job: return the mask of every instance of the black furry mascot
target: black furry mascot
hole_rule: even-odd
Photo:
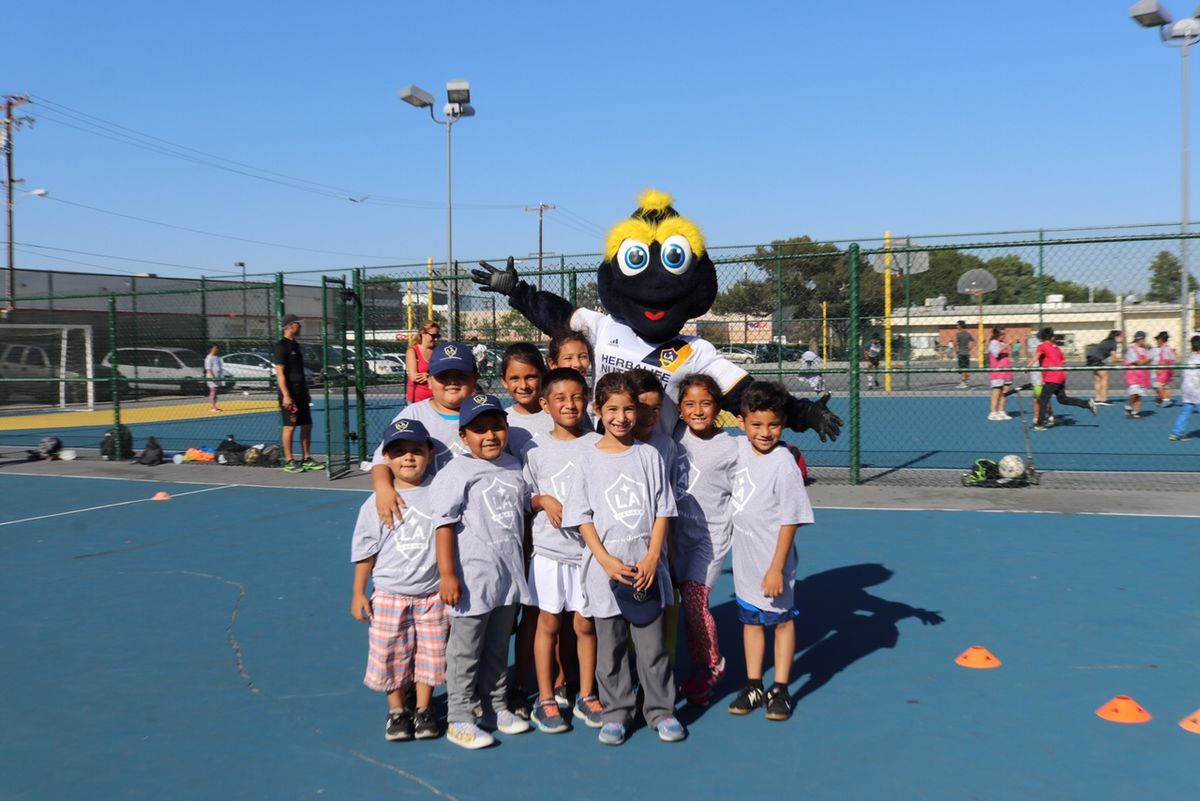
[[[638,210],[610,231],[597,276],[600,301],[610,314],[575,308],[567,300],[521,281],[510,258],[504,272],[480,261],[481,269],[472,271],[475,281],[485,290],[508,296],[510,305],[548,336],[567,329],[582,332],[593,346],[597,377],[638,367],[652,370],[662,381],[666,389],[661,424],[669,433],[678,417],[678,382],[688,374],[702,372],[714,378],[723,393],[723,408],[739,415],[741,395],[753,380],[743,369],[720,356],[714,345],[700,337],[679,335],[685,323],[708,312],[718,292],[717,275],[698,227],[673,209],[671,196],[650,189],[640,197]],[[816,402],[793,398],[789,404],[787,425],[797,431],[814,430],[822,440],[837,438],[843,421],[826,408],[827,394]]]

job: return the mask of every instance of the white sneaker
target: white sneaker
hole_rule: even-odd
[[[446,739],[452,743],[468,750],[475,750],[494,745],[494,738],[473,723],[467,722],[454,722],[447,725]]]
[[[497,730],[505,734],[513,735],[523,733],[530,731],[531,727],[530,723],[507,710],[502,710],[496,714],[496,726]]]
[[[1013,419],[1012,415],[1010,415],[1002,411],[997,413],[996,419],[1000,421],[1004,421]]]
[[[960,382],[957,387],[959,389],[965,389],[969,388],[969,385],[965,382]]]
[[[998,420],[997,413],[993,412],[990,412],[988,416],[988,420],[990,421],[994,421]]]

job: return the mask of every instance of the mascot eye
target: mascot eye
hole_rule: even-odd
[[[645,244],[636,240],[628,239],[623,241],[618,250],[616,258],[617,265],[623,274],[627,276],[634,276],[640,274],[649,264],[649,247]]]
[[[691,245],[684,236],[676,234],[667,238],[661,247],[661,260],[664,267],[673,274],[679,275],[688,271],[693,263]]]

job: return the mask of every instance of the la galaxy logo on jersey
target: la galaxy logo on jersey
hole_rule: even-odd
[[[412,506],[406,506],[403,511],[403,521],[395,530],[394,544],[397,550],[404,558],[411,559],[428,548],[432,537],[432,517]]]
[[[616,520],[629,529],[635,529],[644,512],[645,485],[628,477],[622,473],[605,491],[605,499]]]
[[[732,483],[731,499],[736,512],[741,513],[755,493],[757,488],[750,477],[750,472],[748,468],[741,468],[732,475]]]
[[[496,479],[483,491],[483,497],[493,521],[507,528],[511,528],[516,520],[517,514],[516,498],[517,494],[517,486]]]
[[[644,364],[658,367],[669,372],[673,372],[686,361],[692,354],[692,347],[687,341],[677,338],[651,351],[643,360]]]

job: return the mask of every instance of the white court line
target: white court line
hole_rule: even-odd
[[[53,473],[55,474],[22,472],[6,470],[0,473],[0,478],[6,475],[45,478],[63,478],[148,483],[165,484],[204,485],[214,485],[222,482],[181,479],[150,479],[114,476],[101,476]],[[287,486],[271,484],[241,483],[228,483],[221,486],[288,490],[350,492],[365,493],[375,491],[371,488],[358,488],[323,486]]]
[[[814,509],[853,511],[921,512],[951,512],[972,513],[1065,515],[1126,517],[1165,518],[1200,519],[1200,515],[1190,514],[1140,513],[1128,512],[1057,511],[1049,510],[1003,509],[971,509],[936,507],[892,507],[870,506],[837,506],[813,504]]]
[[[50,514],[25,518],[16,520],[0,522],[0,527],[22,523],[40,520],[116,507],[153,501],[153,498],[145,498],[128,501],[107,504]],[[237,485],[223,485],[174,494],[173,498],[231,488]]]

